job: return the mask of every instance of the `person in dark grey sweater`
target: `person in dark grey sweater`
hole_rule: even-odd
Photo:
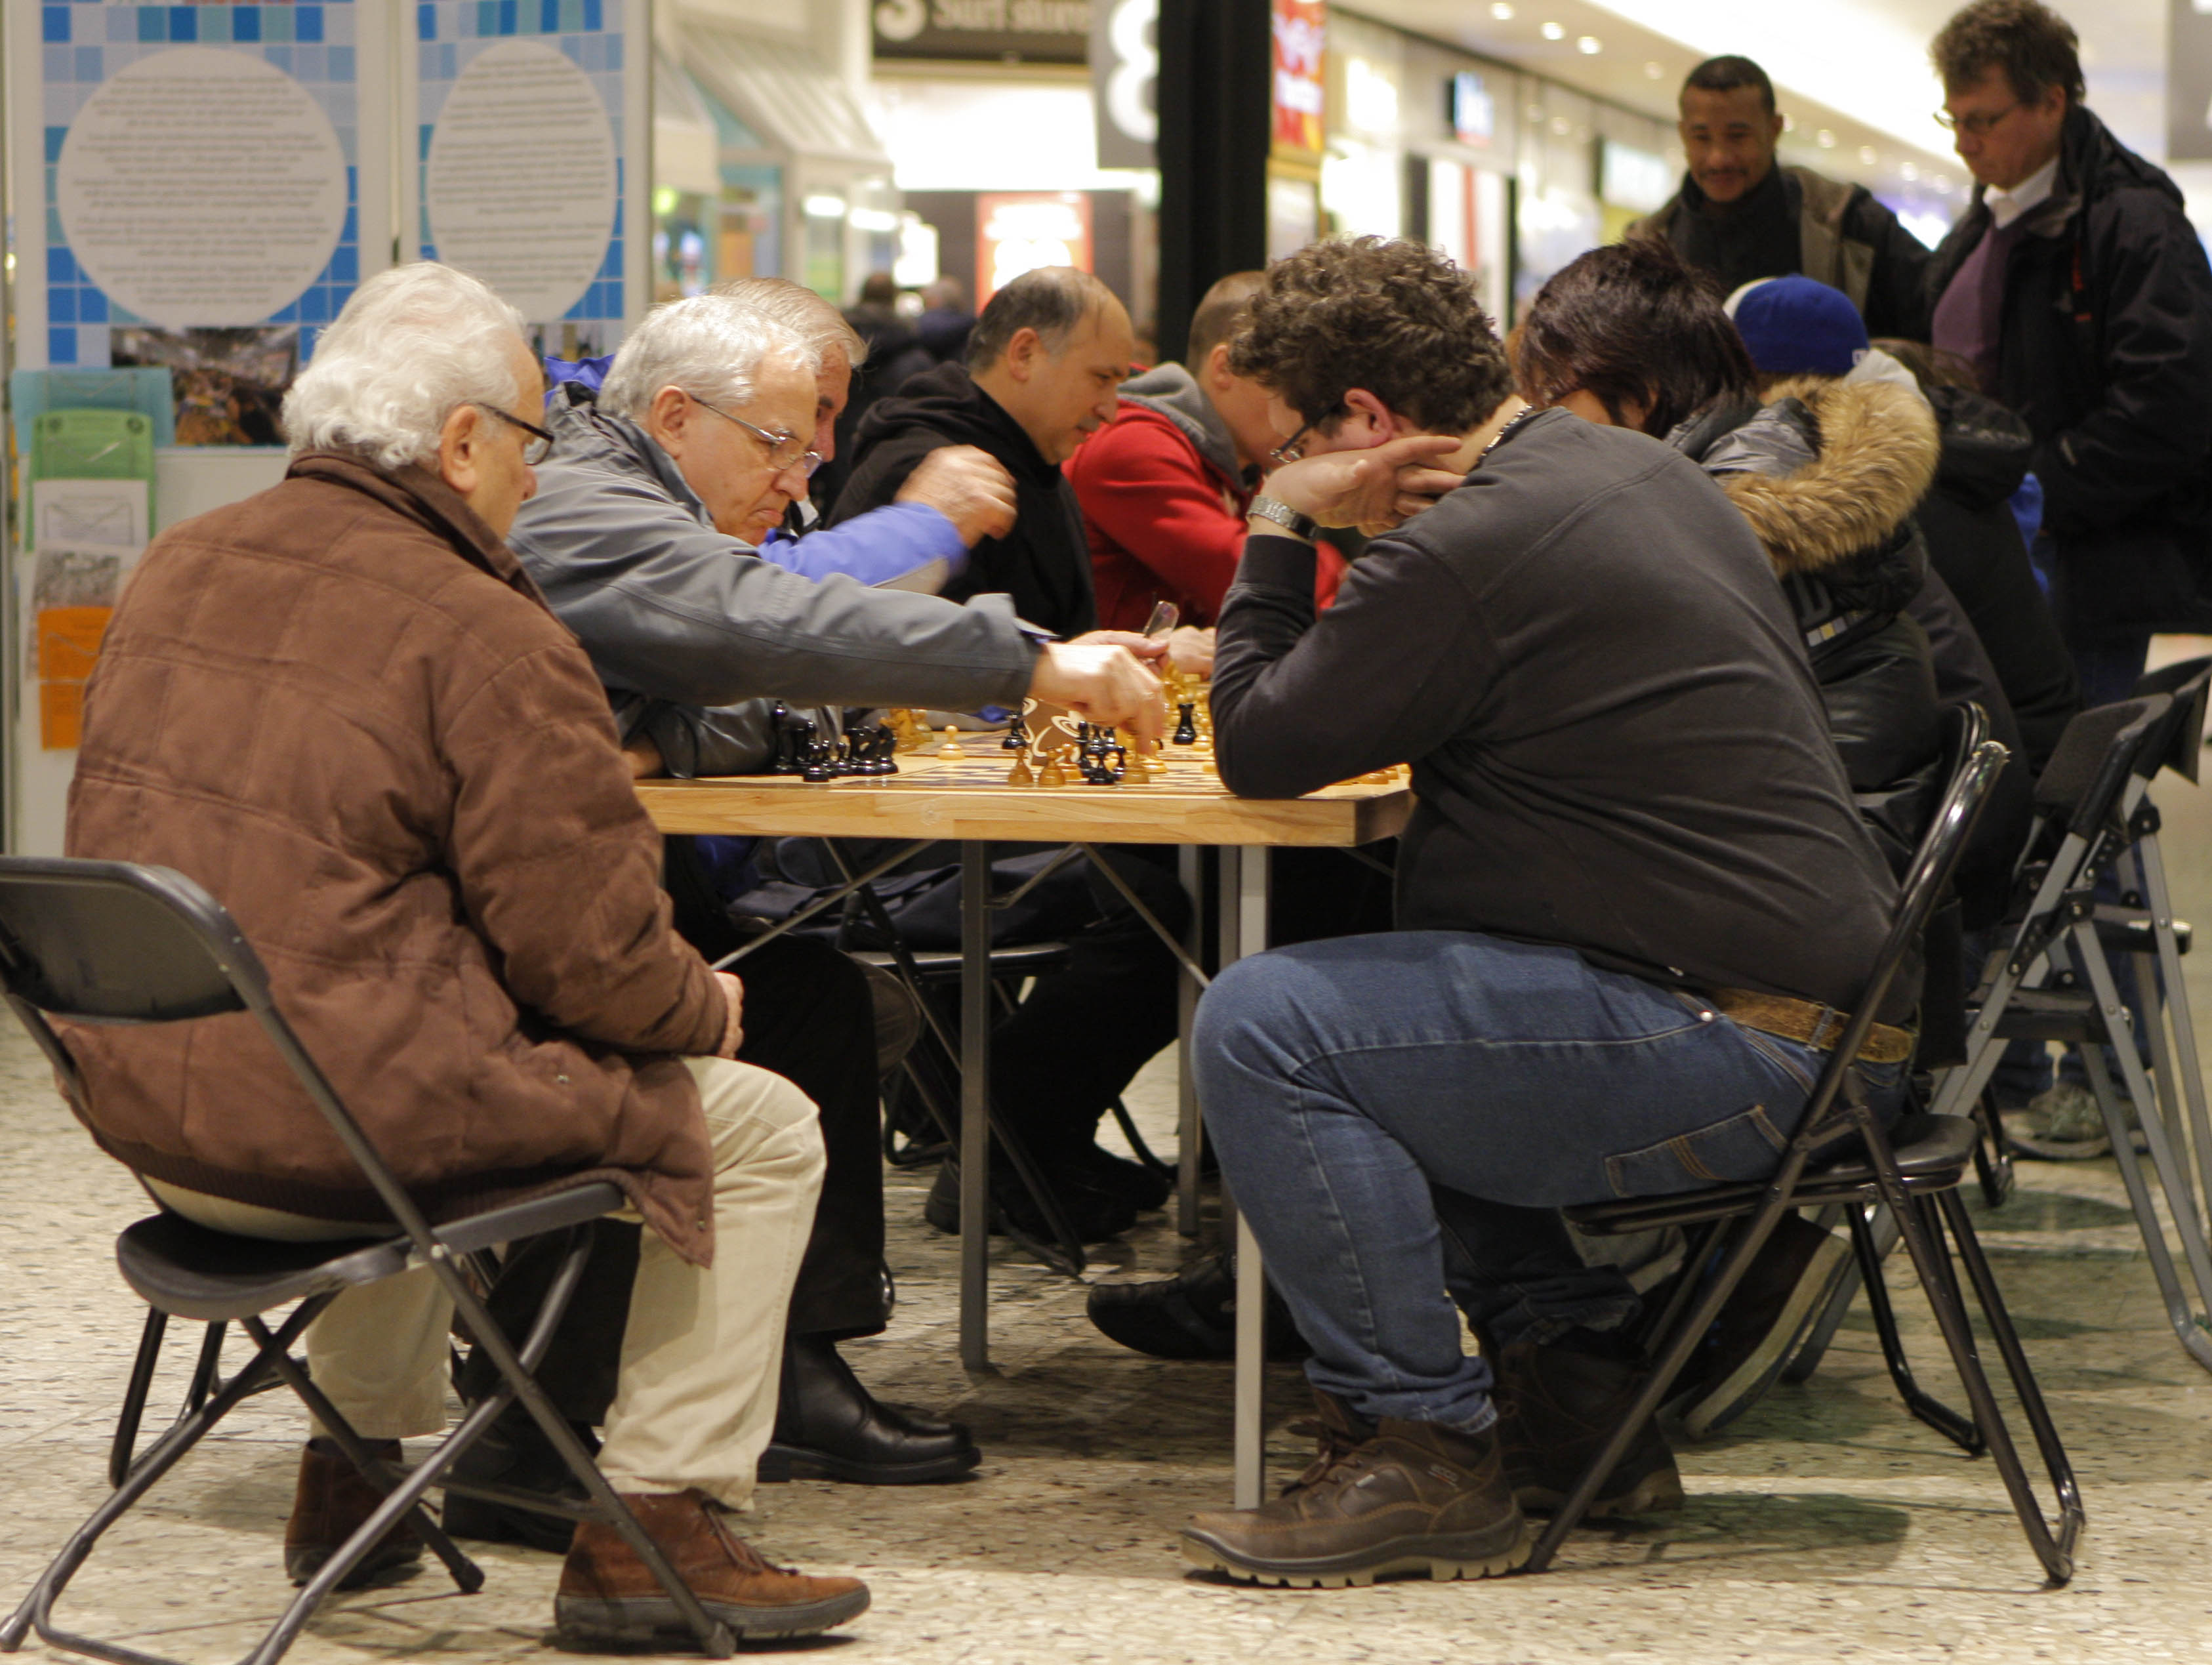
[[[1278,395],[1288,463],[1270,477],[1220,623],[1212,700],[1222,776],[1240,794],[1283,797],[1407,761],[1419,800],[1399,856],[1397,930],[1262,952],[1224,970],[1201,1001],[1192,1050],[1200,1097],[1226,1176],[1307,1343],[1328,1457],[1273,1504],[1194,1517],[1182,1540],[1191,1561],[1262,1583],[1365,1576],[1412,1562],[1473,1574],[1507,1571],[1526,1555],[1520,1507],[1557,1504],[1636,1381],[1620,1331],[1636,1300],[1617,1268],[1584,1267],[1554,1211],[1565,1206],[1769,1176],[1826,1059],[1814,1040],[1857,1000],[1895,902],[1894,883],[1857,814],[1790,609],[1743,519],[1693,462],[1642,434],[1522,408],[1469,278],[1422,245],[1370,240],[1317,245],[1273,266],[1232,362]],[[1613,1514],[1679,1506],[1681,1486],[1663,1440],[1648,1430],[1600,1492]],[[1314,520],[1379,531],[1322,617],[1312,607]],[[1863,1069],[1878,1105],[1894,1103],[1915,988],[1887,1001]],[[1449,487],[1434,507],[1385,532],[1422,487]],[[1484,1340],[1480,1358],[1462,1356],[1456,1302]]]

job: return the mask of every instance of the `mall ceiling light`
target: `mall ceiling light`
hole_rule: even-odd
[[[810,195],[803,200],[803,213],[809,218],[842,220],[846,216],[848,204],[843,198],[832,195]]]
[[[1540,33],[1545,39],[1557,41],[1564,39],[1565,33],[1565,27],[1557,21],[1546,21],[1541,25]]]
[[[1665,72],[1662,65],[1656,61],[1647,61],[1644,67],[1644,73],[1648,79],[1657,81],[1662,79]]]
[[[1823,128],[1818,131],[1816,137],[1818,144],[1822,148],[1834,148],[1837,143],[1836,136],[1832,130]]]
[[[1579,37],[1577,41],[1577,51],[1583,55],[1596,55],[1602,51],[1601,41],[1596,37],[1586,34]]]
[[[1859,148],[1858,155],[1863,165],[1875,166],[1879,160],[1877,152],[1874,147],[1869,145],[1864,145]]]
[[[1910,182],[1917,180],[1919,177],[1919,169],[1916,164],[1909,161],[1901,165],[1900,172],[1904,179]]]
[[[1498,21],[1509,21],[1515,16],[1515,8],[1505,0],[1494,0],[1489,9],[1491,16]]]

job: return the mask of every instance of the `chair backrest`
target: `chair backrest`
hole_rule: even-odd
[[[2146,746],[2136,769],[2148,780],[2161,768],[2172,769],[2193,784],[2198,781],[2208,700],[2212,698],[2212,657],[2199,657],[2148,672],[2136,683],[2132,696],[2138,698],[2164,693],[2173,702],[2157,736]]]
[[[2087,838],[2114,815],[2129,781],[2174,703],[2170,695],[2158,693],[2083,710],[2070,720],[2034,788],[2034,803],[2049,817],[2063,821],[2066,831]]]
[[[81,1114],[86,1103],[75,1061],[47,1019],[55,1017],[85,1023],[141,1024],[185,1021],[242,1010],[253,1017],[398,1224],[427,1255],[435,1244],[428,1226],[273,1002],[265,970],[228,913],[198,883],[172,869],[120,862],[0,857],[0,982],[9,1004],[59,1072]]]
[[[1989,803],[2009,755],[2003,744],[1983,738],[1960,757],[1944,796],[1903,880],[1890,926],[1850,1014],[1809,1097],[1797,1138],[1808,1148],[1832,1131],[1824,1127],[1875,1021],[1877,1012],[1909,953],[1920,940],[1937,908],[1948,894],[1954,872],[1974,828]],[[1987,717],[1978,713],[1954,720],[1954,732],[1963,738],[1978,718],[1984,726]]]

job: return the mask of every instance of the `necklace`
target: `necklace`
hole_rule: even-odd
[[[1505,423],[1485,447],[1477,459],[1477,466],[1496,448],[1534,417],[1541,413],[1537,407],[1527,406]]]

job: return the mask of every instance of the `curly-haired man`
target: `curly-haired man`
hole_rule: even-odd
[[[1895,899],[1891,878],[1855,811],[1790,609],[1744,520],[1690,459],[1639,433],[1522,405],[1468,276],[1423,246],[1370,240],[1315,246],[1272,268],[1234,362],[1274,392],[1288,463],[1268,478],[1221,622],[1212,697],[1221,774],[1239,793],[1285,797],[1406,760],[1419,799],[1398,858],[1398,928],[1250,956],[1218,977],[1200,1005],[1193,1047],[1197,1087],[1224,1170],[1306,1341],[1323,1426],[1321,1459],[1276,1503],[1196,1516],[1183,1538],[1194,1562],[1259,1582],[1339,1584],[1407,1570],[1456,1577],[1509,1571],[1526,1556],[1522,1508],[1557,1505],[1635,1384],[1636,1361],[1619,1337],[1637,1302],[1617,1268],[1584,1267],[1556,1212],[1559,1206],[1768,1176],[1825,1057],[1809,1041],[1856,998]],[[1318,620],[1312,604],[1314,521],[1389,526],[1409,488],[1439,487],[1442,499],[1372,543]],[[1665,1443],[1648,1431],[1601,1492],[1600,1513],[1678,1507],[1682,1490]],[[1866,1080],[1879,1100],[1893,1097],[1912,990],[1901,989],[1875,1032]],[[1481,1357],[1463,1356],[1455,1299],[1484,1341]]]

